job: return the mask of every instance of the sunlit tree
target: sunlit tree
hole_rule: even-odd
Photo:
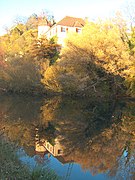
[[[52,67],[51,67],[45,72],[43,82],[49,88],[55,91],[59,91],[73,93],[80,93],[85,94],[89,92],[93,92],[98,95],[103,95],[103,91],[108,93],[109,88],[116,89],[114,90],[117,94],[118,89],[121,89],[121,84],[123,87],[123,81],[129,74],[128,70],[131,65],[130,57],[127,44],[123,42],[118,26],[109,21],[105,22],[100,21],[97,23],[88,23],[84,28],[81,34],[77,34],[77,33],[69,35],[66,41],[66,46],[62,50],[61,55],[61,59]],[[102,92],[99,91],[102,89]],[[110,81],[110,85],[108,84]]]

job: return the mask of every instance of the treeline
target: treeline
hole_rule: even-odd
[[[34,14],[28,18],[27,22],[17,22],[15,26],[9,30],[6,34],[0,37],[0,90],[9,92],[22,93],[33,93],[38,94],[45,93],[45,90],[41,82],[42,76],[42,71],[43,71],[55,62],[58,57],[59,52],[56,49],[60,46],[55,43],[56,38],[55,37],[49,40],[44,37],[42,39],[38,39],[38,24],[46,23],[54,23],[54,20],[52,16],[47,16],[43,14],[43,16],[39,16]]]
[[[125,22],[117,17],[116,20],[92,22],[87,23],[83,29],[81,34],[69,34],[65,42],[65,45],[59,56],[59,51],[60,47],[57,43],[57,36],[49,40],[44,37],[40,39],[37,38],[37,26],[28,26],[30,19],[24,24],[19,23],[6,34],[0,38],[0,88],[6,91],[28,93],[42,94],[55,93],[68,95],[81,96],[103,97],[103,98],[115,96],[135,96],[135,29],[133,26],[129,29]],[[49,21],[46,17],[39,18],[34,16],[33,22],[37,22],[40,18],[40,22]]]

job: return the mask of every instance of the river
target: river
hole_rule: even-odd
[[[7,136],[11,142],[15,143],[19,146],[17,153],[18,157],[22,163],[27,164],[28,168],[33,168],[36,166],[47,166],[55,171],[62,179],[77,180],[93,180],[124,179],[126,180],[135,179],[135,101],[99,101],[82,98],[55,97],[49,98],[50,97],[43,98],[39,97],[12,95],[4,95],[0,97],[0,129],[3,129],[5,136]]]

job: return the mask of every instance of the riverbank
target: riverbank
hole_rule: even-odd
[[[30,170],[27,166],[23,165],[19,160],[17,156],[17,147],[13,144],[9,142],[6,139],[3,135],[3,133],[1,129],[0,131],[0,179],[20,179],[35,180],[33,179],[37,180],[41,179],[58,180],[59,178],[55,173],[55,172],[51,170],[49,171],[45,169],[35,169],[31,171]]]
[[[69,97],[69,98],[71,97],[75,99],[78,98],[76,99],[84,98],[88,98],[92,100],[94,100],[95,98],[96,101],[101,100],[106,101],[111,100],[115,101],[113,100],[122,100],[131,101],[135,101],[135,97],[133,96],[127,95],[121,94],[123,95],[116,95],[112,94],[109,96],[104,97],[102,96],[97,96],[82,94],[67,94],[61,93],[51,92],[41,93],[25,92],[16,92],[8,91],[0,89],[0,96],[20,96],[29,97],[48,98],[46,99],[51,98],[59,96],[64,97]]]

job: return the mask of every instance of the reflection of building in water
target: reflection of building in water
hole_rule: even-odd
[[[59,141],[59,139],[55,138],[54,142],[52,143],[47,140],[43,139],[40,139],[38,133],[38,128],[36,131],[35,145],[35,149],[36,153],[37,154],[43,157],[44,157],[45,154],[52,155],[58,159],[62,164],[68,163],[70,161],[66,161],[64,155],[64,149],[61,145]]]
[[[50,142],[49,142],[46,140],[40,140],[39,142],[37,138],[36,141],[35,147],[36,145],[35,149],[37,153],[44,153],[48,152],[54,156],[62,156],[63,155],[63,151],[61,146],[58,140],[56,138],[53,146]]]
[[[38,134],[36,134],[36,138],[35,149],[36,153],[42,157],[44,157],[45,153],[46,154],[50,155],[51,154],[58,159],[58,161],[62,163],[62,164],[69,163],[68,166],[68,168],[65,176],[65,180],[68,180],[70,177],[73,166],[73,161],[67,161],[64,155],[63,147],[60,144],[58,139],[56,138],[54,142],[54,145],[52,144],[48,141],[43,139],[41,140],[39,140],[39,138]]]

